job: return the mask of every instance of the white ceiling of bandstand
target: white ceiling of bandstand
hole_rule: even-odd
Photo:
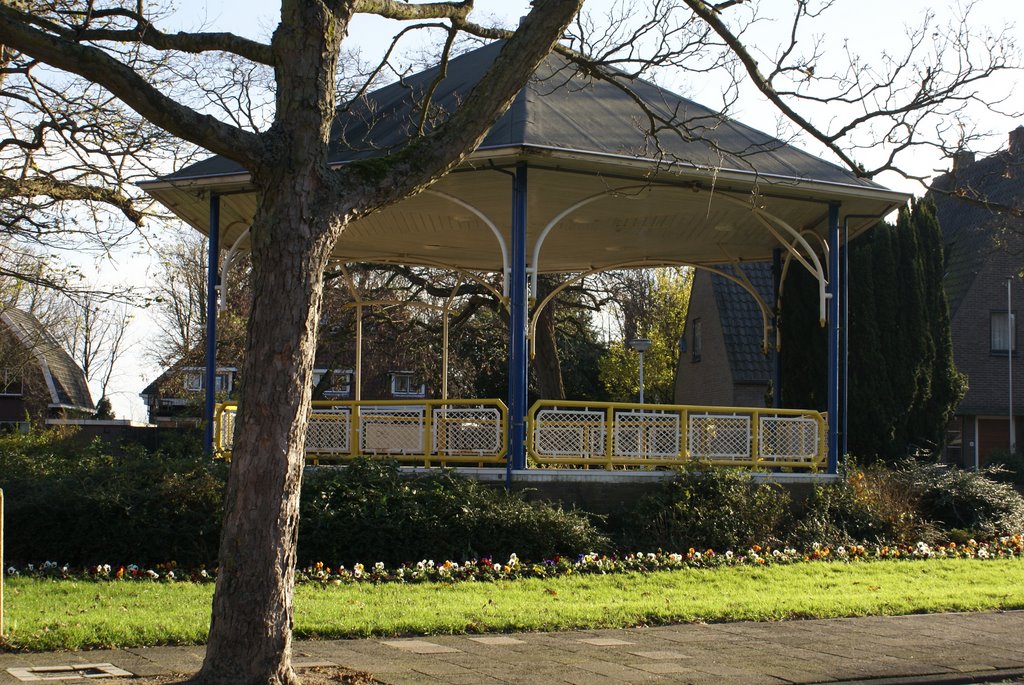
[[[512,207],[511,171],[520,161],[527,164],[527,267],[538,273],[577,273],[623,266],[693,265],[702,267],[771,259],[774,248],[783,248],[825,283],[829,201],[841,203],[840,216],[882,217],[909,199],[707,108],[644,81],[629,81],[629,88],[654,112],[700,131],[700,135],[667,135],[658,142],[659,156],[648,155],[653,143],[637,123],[643,120],[633,98],[609,83],[580,76],[557,55],[550,55],[477,150],[461,166],[425,191],[348,225],[333,251],[338,262],[384,262],[443,267],[474,272],[501,272],[510,265]],[[381,155],[406,143],[409,123],[419,112],[415,94],[428,91],[437,107],[456,109],[496,56],[502,44],[494,43],[451,60],[439,84],[436,67],[369,94],[366,103],[357,103],[335,122],[331,163],[340,165]],[[221,250],[245,250],[257,200],[246,171],[228,159],[214,157],[142,186],[147,192],[198,231],[208,235],[210,195],[220,195]],[[850,239],[876,222],[876,218],[854,218],[847,223]]]

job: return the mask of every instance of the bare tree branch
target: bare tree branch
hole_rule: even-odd
[[[255,165],[263,155],[263,144],[255,134],[249,133],[185,106],[165,94],[136,72],[99,49],[29,26],[35,23],[31,16],[5,5],[0,5],[0,41],[9,48],[25,52],[56,67],[78,74],[104,87],[151,122],[180,137],[245,165]]]

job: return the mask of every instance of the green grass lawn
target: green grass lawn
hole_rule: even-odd
[[[878,561],[865,563],[807,563],[784,566],[678,570],[652,573],[457,584],[298,586],[296,600],[295,635],[301,638],[323,638],[603,628],[692,621],[770,620],[932,612],[1024,609],[1024,561],[1010,560],[976,560]],[[14,578],[7,583],[5,595],[5,647],[34,650],[202,643],[206,636],[212,585],[121,582],[47,581]]]

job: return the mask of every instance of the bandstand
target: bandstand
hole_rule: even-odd
[[[773,470],[834,474],[845,443],[844,356],[845,243],[908,200],[905,194],[893,192],[700,105],[643,81],[628,81],[631,94],[611,83],[582,77],[558,55],[549,56],[475,152],[431,188],[349,226],[334,249],[337,263],[396,263],[450,269],[485,284],[480,273],[501,273],[500,299],[509,311],[509,394],[501,399],[451,399],[387,402],[362,400],[358,343],[354,400],[316,402],[307,435],[307,452],[313,461],[342,460],[362,454],[393,457],[408,465],[504,467],[506,478],[532,467],[646,471],[695,459]],[[682,265],[718,272],[745,288],[761,308],[766,355],[774,348],[776,302],[765,301],[744,275],[743,263],[773,260],[787,269],[806,268],[818,282],[819,319],[828,329],[828,412],[785,408],[707,407],[546,400],[527,407],[527,373],[536,318],[558,292],[536,301],[538,274],[569,274],[561,287],[609,269]],[[441,81],[435,68],[380,89],[339,117],[332,133],[337,145],[330,162],[338,165],[382,155],[403,144],[418,110],[413,98],[429,91],[435,107],[452,110],[483,74],[501,48],[498,42],[452,59]],[[218,268],[230,268],[231,257],[246,249],[256,202],[247,172],[223,157],[214,157],[142,186],[148,193],[210,239],[210,325],[214,325]],[[234,405],[213,406],[212,392],[206,404],[218,448],[230,450]],[[644,134],[652,115],[677,126],[654,139]],[[208,337],[208,374],[215,369],[212,328]]]

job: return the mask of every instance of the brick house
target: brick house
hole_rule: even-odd
[[[676,403],[718,406],[768,407],[773,369],[772,357],[763,352],[764,329],[759,307],[753,296],[737,283],[721,275],[697,269],[694,278],[675,379],[675,399]],[[744,263],[742,269],[764,301],[771,303],[773,299],[772,267],[770,263]],[[722,269],[731,273],[731,266]]]
[[[163,426],[194,426],[200,421],[205,394],[205,368],[201,355],[197,354],[179,362],[164,372],[140,393],[148,408],[150,423]],[[428,388],[415,371],[404,369],[377,369],[377,365],[364,360],[363,400],[381,399],[392,400],[409,399],[422,399],[428,397]],[[313,400],[352,400],[355,396],[354,373],[352,369],[330,361],[325,356],[319,356],[314,366],[313,377]],[[218,363],[215,382],[215,390],[219,401],[237,400],[240,387],[239,363]]]
[[[96,411],[84,374],[81,369],[39,321],[33,315],[15,308],[9,308],[0,313],[0,427],[11,429],[24,429],[31,423],[43,424],[48,419],[74,419],[92,417]]]
[[[1024,310],[1024,220],[998,208],[1024,206],[1024,126],[1010,132],[1008,149],[978,161],[969,152],[957,155],[952,170],[936,179],[930,196],[935,203],[943,237],[945,256],[944,286],[949,302],[955,365],[967,377],[968,389],[949,426],[943,460],[969,467],[983,465],[993,452],[1009,450],[1010,377],[1012,372],[1014,426],[1018,451],[1024,440],[1024,361],[1018,349],[1019,312]],[[736,284],[718,275],[698,271],[694,281],[684,337],[686,350],[681,353],[676,380],[676,401],[682,404],[764,406],[773,374],[771,357],[761,354],[762,319],[752,297]],[[744,264],[744,270],[766,301],[771,301],[771,266],[767,264]],[[955,196],[973,198],[973,203]],[[983,206],[986,200],[996,209]]]
[[[1024,261],[1024,222],[1009,213],[984,207],[986,201],[998,206],[1024,206],[1024,126],[1009,133],[1009,149],[977,161],[972,153],[963,152],[956,156],[952,170],[935,180],[932,193],[944,238],[946,267],[944,282],[949,302],[956,368],[967,376],[968,390],[958,408],[947,435],[947,460],[967,466],[984,465],[991,453],[1010,449],[1010,379],[1012,374],[1014,424],[1019,449],[1024,411],[1024,368],[1018,347],[1019,313],[1024,307],[1024,285],[1020,276]],[[959,194],[975,201],[959,199]]]

